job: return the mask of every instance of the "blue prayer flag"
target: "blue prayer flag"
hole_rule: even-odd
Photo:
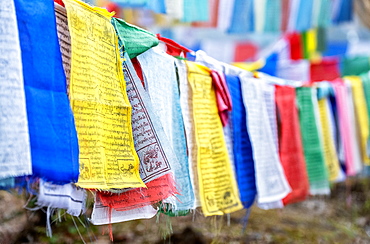
[[[236,175],[240,194],[240,198],[245,208],[249,208],[253,203],[257,192],[256,188],[254,164],[252,148],[247,128],[247,116],[245,107],[243,102],[241,88],[241,84],[239,78],[235,76],[226,75],[226,79],[232,101],[233,108],[231,114],[234,142],[233,146],[234,160]]]
[[[48,181],[59,184],[63,184],[77,181],[79,172],[78,157],[78,144],[76,131],[72,112],[67,95],[66,79],[62,64],[61,54],[57,35],[55,14],[53,1],[37,0],[15,0],[22,57],[26,103],[30,137],[32,166],[33,176],[40,177]]]

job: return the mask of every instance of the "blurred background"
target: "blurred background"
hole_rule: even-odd
[[[309,0],[305,1],[293,0],[182,0],[175,1],[167,0],[118,0],[114,1],[104,0],[90,1],[90,3],[116,12],[116,16],[121,18],[130,23],[144,28],[154,33],[159,33],[163,36],[171,39],[195,51],[201,49],[220,61],[229,62],[235,62],[254,61],[267,56],[272,52],[271,48],[288,33],[296,32],[303,36],[306,41],[314,37],[319,46],[314,47],[315,51],[325,56],[366,54],[370,54],[370,36],[368,27],[370,27],[370,2],[366,0]]]
[[[363,56],[368,64],[363,67],[369,71],[370,63],[370,0],[115,0],[91,0],[85,2],[116,12],[115,16],[152,32],[171,39],[194,51],[203,50],[216,59],[229,63],[255,64],[251,69],[259,69],[267,73],[278,76],[276,69],[269,69],[269,64],[274,64],[274,55],[281,55],[284,51],[284,40],[291,43],[299,42],[299,54],[290,52],[290,59],[300,59],[318,62],[324,58],[333,58],[338,60],[339,67],[343,58]],[[11,194],[5,191],[0,192],[0,217],[3,221],[0,225],[0,237],[8,243],[112,243],[109,239],[109,228],[113,229],[114,243],[370,243],[370,182],[368,178],[357,177],[333,185],[331,195],[311,197],[306,201],[289,205],[283,209],[264,211],[254,206],[249,211],[244,210],[225,216],[205,218],[200,213],[196,212],[184,217],[173,218],[162,216],[148,220],[139,220],[108,226],[91,226],[87,218],[90,213],[79,219],[71,217],[61,211],[59,218],[52,220],[53,238],[46,237],[46,215],[41,211],[28,211],[22,207],[30,203],[25,194]],[[297,79],[305,80],[306,77],[298,75]]]

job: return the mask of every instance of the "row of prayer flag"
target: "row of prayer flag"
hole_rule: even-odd
[[[331,81],[344,76],[359,75],[366,72],[370,69],[370,59],[365,54],[356,55],[350,54],[346,55],[342,52],[335,55],[331,54],[323,56],[323,52],[328,50],[318,48],[320,39],[327,39],[318,37],[326,34],[320,33],[319,29],[313,29],[305,33],[293,32],[288,32],[273,46],[267,50],[265,59],[261,59],[255,62],[236,62],[232,64],[238,67],[251,71],[258,71],[281,78],[294,80],[319,81],[326,80]],[[325,46],[330,44],[324,40],[323,43]]]
[[[171,40],[152,33],[113,17],[107,10],[91,6],[78,0],[48,1],[1,0],[0,5],[4,14],[0,16],[4,31],[0,36],[2,53],[0,105],[1,109],[0,188],[8,188],[26,181],[38,188],[37,205],[48,208],[48,215],[53,208],[66,209],[67,213],[77,216],[85,212],[86,188],[96,197],[90,222],[99,225],[152,217],[159,212],[172,216],[185,215],[199,206],[205,216],[220,215],[251,207],[255,202],[263,209],[280,208],[285,205],[305,200],[309,195],[330,193],[330,184],[361,173],[364,166],[369,164],[370,72],[369,59],[361,72],[350,67],[353,63],[346,59],[345,77],[329,79],[309,79],[309,69],[290,56],[293,44],[286,41],[284,48],[279,49],[275,77],[261,72],[252,72],[215,60],[203,51],[193,52]],[[6,23],[10,23],[14,30],[10,31]],[[325,68],[317,65],[317,72]]]
[[[353,0],[338,0],[334,1],[328,0],[200,0],[196,1],[192,0],[171,1],[167,0],[157,0],[153,1],[143,0],[98,0],[94,3],[111,11],[115,11],[118,17],[122,17],[126,19],[130,14],[126,11],[129,9],[145,9],[153,11],[154,13],[161,14],[184,23],[190,23],[194,27],[207,27],[216,28],[224,32],[234,34],[241,34],[249,32],[273,32],[298,31],[300,32],[319,27],[324,28],[353,20]],[[135,22],[135,16],[130,21]]]

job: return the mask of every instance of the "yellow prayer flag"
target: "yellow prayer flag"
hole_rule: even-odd
[[[197,148],[197,167],[199,184],[200,200],[202,205],[202,209],[205,216],[216,215],[221,215],[225,213],[230,213],[242,209],[243,207],[240,201],[236,181],[231,170],[230,161],[224,138],[223,129],[218,112],[216,101],[215,91],[212,84],[212,79],[210,75],[210,71],[207,67],[191,62],[187,61],[188,73],[188,81],[192,89],[193,109],[193,114],[195,126],[195,133]]]
[[[266,62],[263,60],[261,59],[254,62],[238,62],[232,63],[232,65],[244,70],[251,71],[249,72],[255,71],[259,69],[263,68]]]
[[[359,136],[360,147],[363,163],[370,166],[370,160],[367,154],[367,145],[369,137],[369,122],[366,101],[361,79],[359,76],[347,76],[343,78],[350,82],[352,88],[354,104],[357,124],[358,132],[357,139]]]
[[[331,131],[329,120],[328,102],[327,98],[323,98],[318,101],[319,112],[320,116],[320,123],[322,131],[323,147],[325,163],[328,171],[329,179],[331,182],[335,181],[338,177],[340,171],[339,162],[334,143],[334,138]]]
[[[321,56],[320,52],[317,51],[317,44],[318,46],[317,39],[318,32],[317,28],[315,28],[308,30],[306,33],[306,51],[308,56],[307,58],[314,62],[318,62],[321,60]]]
[[[70,98],[78,136],[80,151],[79,161],[80,165],[80,176],[77,184],[81,187],[103,189],[137,187],[146,187],[139,176],[139,160],[134,147],[131,124],[131,107],[126,92],[126,85],[124,81],[122,67],[118,47],[118,39],[111,23],[111,13],[104,9],[90,6],[80,1],[74,0],[64,0],[67,13],[72,47],[70,85]]]
[[[317,29],[311,29],[307,31],[307,49],[308,53],[311,53],[316,51],[317,47]]]

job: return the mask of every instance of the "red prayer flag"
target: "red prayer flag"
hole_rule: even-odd
[[[319,62],[315,62],[311,63],[310,69],[310,73],[311,81],[331,81],[336,79],[340,77],[339,61],[337,58],[331,57],[326,57]]]
[[[176,189],[174,180],[172,174],[166,174],[156,179],[146,183],[147,188],[137,188],[129,190],[125,192],[116,194],[117,193],[101,192],[97,191],[96,193],[100,200],[103,205],[114,209],[118,211],[124,211],[142,207],[154,204],[159,202],[167,198],[176,194],[179,194]]]
[[[255,60],[256,57],[258,52],[258,46],[254,44],[251,42],[238,42],[235,44],[234,57],[234,62],[243,62],[251,60]]]
[[[117,18],[121,16],[121,9],[118,4],[113,2],[111,2],[107,3],[104,7],[110,12],[113,12],[114,10],[115,14],[116,15],[112,16]]]
[[[296,32],[293,32],[286,35],[286,38],[289,43],[290,47],[290,55],[292,60],[299,60],[304,58],[303,46],[302,39],[300,34]]]
[[[219,115],[223,126],[226,126],[228,122],[229,112],[231,111],[232,107],[232,103],[229,91],[226,82],[224,74],[213,70],[211,70],[211,75],[213,84],[215,88],[216,99],[218,110]]]
[[[59,4],[60,5],[64,7],[65,6],[62,0],[54,0],[54,2]]]
[[[172,56],[182,56],[183,53],[185,58],[186,57],[186,53],[189,53],[193,51],[189,49],[168,38],[163,37],[159,34],[157,34],[157,38],[161,41],[166,44],[167,51],[166,49],[167,54],[171,55]]]
[[[140,62],[138,61],[137,57],[133,58],[132,57],[131,61],[133,65],[137,75],[139,78],[144,88],[145,88],[145,85],[143,73]]]
[[[283,200],[284,205],[305,200],[309,193],[309,183],[305,161],[300,131],[300,127],[297,107],[296,106],[296,94],[294,88],[285,86],[276,86],[275,95],[278,117],[279,133],[279,153],[281,162],[287,179],[290,185],[292,190]]]

